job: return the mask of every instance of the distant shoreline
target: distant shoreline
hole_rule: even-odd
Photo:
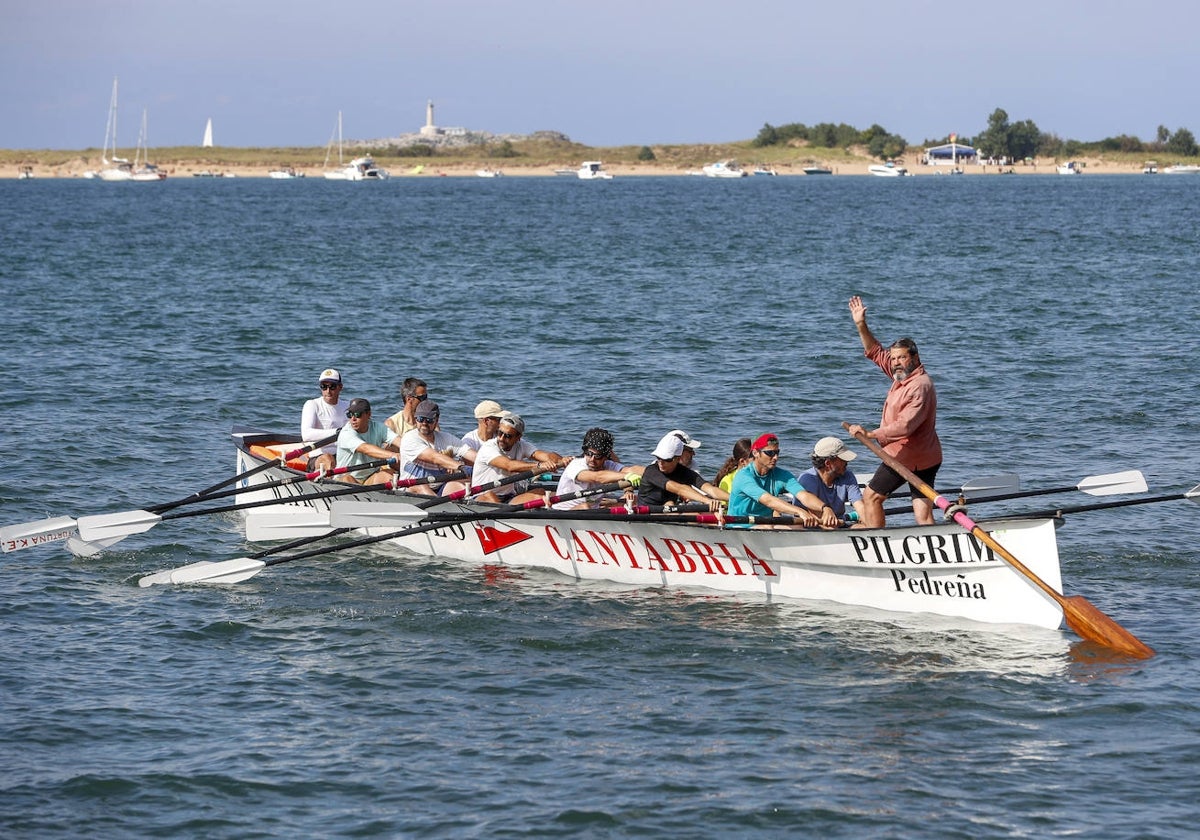
[[[422,177],[475,177],[479,169],[499,170],[505,177],[556,177],[555,169],[576,169],[580,160],[566,160],[556,163],[529,163],[517,158],[483,158],[440,163],[434,159],[404,159],[380,157],[377,162],[395,178]],[[55,159],[68,158],[67,162],[52,164],[37,160],[52,153],[34,153],[23,161],[0,163],[0,179],[18,179],[24,167],[31,167],[32,179],[83,178],[86,171],[100,168],[98,161],[88,159],[82,153],[54,152]],[[215,177],[268,178],[271,166],[263,164],[226,163],[216,160],[179,159],[158,161],[158,168],[171,179],[211,175]],[[804,167],[821,166],[830,169],[833,176],[869,176],[868,167],[880,161],[858,156],[824,161],[810,149],[802,160],[762,164],[782,177],[819,177],[804,175]],[[606,162],[603,167],[615,177],[662,176],[693,176],[699,174],[699,165],[685,166],[675,162],[654,161],[650,162]],[[974,176],[1004,174],[1031,175],[1055,175],[1057,162],[1052,159],[1041,159],[1033,163],[1006,167],[960,164],[963,175]],[[1085,157],[1076,159],[1083,167],[1083,174],[1142,174],[1142,163],[1117,162]],[[920,177],[951,174],[952,165],[921,165],[919,152],[906,155],[896,163],[905,167],[912,175]],[[322,179],[325,166],[289,164],[307,178]],[[745,171],[753,172],[755,165],[747,160],[755,150],[739,150]],[[603,151],[597,150],[596,159],[603,159]]]

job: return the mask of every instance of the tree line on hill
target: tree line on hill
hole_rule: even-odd
[[[1160,124],[1154,141],[1144,142],[1135,136],[1121,135],[1093,142],[1064,139],[1053,133],[1040,131],[1031,119],[1011,123],[1005,109],[996,108],[988,118],[987,127],[971,141],[964,139],[958,141],[975,148],[981,157],[1015,160],[1038,157],[1076,157],[1088,152],[1163,153],[1180,157],[1200,156],[1200,149],[1192,132],[1182,127],[1173,132]],[[907,141],[876,124],[863,131],[846,124],[822,123],[811,127],[797,122],[776,127],[766,123],[751,143],[756,147],[787,145],[800,140],[812,147],[847,148],[857,145],[867,147],[871,156],[886,159],[899,157],[907,148]],[[948,137],[925,141],[924,145],[931,146],[950,142]]]

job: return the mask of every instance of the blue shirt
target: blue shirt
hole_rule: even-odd
[[[731,486],[728,512],[730,516],[747,516],[768,517],[776,515],[774,511],[758,500],[764,493],[775,497],[787,491],[797,497],[803,491],[803,487],[792,473],[779,467],[773,467],[764,475],[759,475],[752,462],[736,472]]]
[[[804,489],[820,498],[824,504],[828,504],[839,518],[844,517],[846,509],[862,499],[862,492],[858,485],[856,476],[848,470],[840,477],[835,480],[832,486],[827,486],[819,475],[817,469],[813,467],[801,474],[798,479]]]

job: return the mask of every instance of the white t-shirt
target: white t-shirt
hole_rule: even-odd
[[[508,471],[492,466],[491,461],[500,456],[520,461],[532,461],[537,448],[523,438],[516,443],[511,450],[501,450],[498,437],[483,443],[477,453],[471,480],[473,486],[482,486],[496,480],[505,478],[512,474]],[[527,486],[527,482],[517,482],[498,489],[501,495],[510,495],[524,491],[522,486]]]
[[[312,442],[329,436],[330,431],[338,430],[347,424],[346,403],[339,401],[331,406],[321,396],[305,401],[302,411],[301,424],[301,436],[304,443]],[[337,447],[335,443],[310,453],[310,457],[320,453],[335,454]]]
[[[586,459],[582,457],[575,457],[564,469],[554,495],[565,495],[599,486],[599,482],[589,481],[582,481],[578,477],[581,472],[588,469]],[[590,497],[555,503],[552,508],[566,510],[585,507],[591,502],[597,501],[595,497]],[[623,464],[610,460],[606,460],[600,470],[623,471]]]
[[[460,438],[443,431],[435,431],[432,444],[421,437],[419,429],[412,429],[402,436],[400,446],[400,471],[403,478],[421,478],[447,473],[446,469],[439,467],[431,467],[416,461],[416,458],[428,448],[443,452],[450,450],[451,455],[461,458],[468,449]]]

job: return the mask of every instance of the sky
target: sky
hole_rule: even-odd
[[[861,129],[876,123],[916,145],[954,133],[969,138],[986,128],[991,112],[1003,107],[1012,122],[1030,119],[1043,131],[1085,141],[1126,134],[1152,141],[1160,125],[1200,133],[1200,4],[1193,0],[1151,0],[1136,4],[1111,0],[1007,0],[1003,3],[764,0],[610,0],[598,4],[563,0],[357,0],[347,3],[277,0],[4,0],[0,36],[0,148],[78,150],[102,146],[114,76],[120,80],[118,145],[132,147],[145,109],[151,147],[200,145],[206,120],[212,118],[216,146],[325,146],[342,111],[346,139],[388,138],[420,129],[431,98],[437,124],[501,134],[553,130],[589,146],[722,143],[753,138],[765,123],[847,123]]]

